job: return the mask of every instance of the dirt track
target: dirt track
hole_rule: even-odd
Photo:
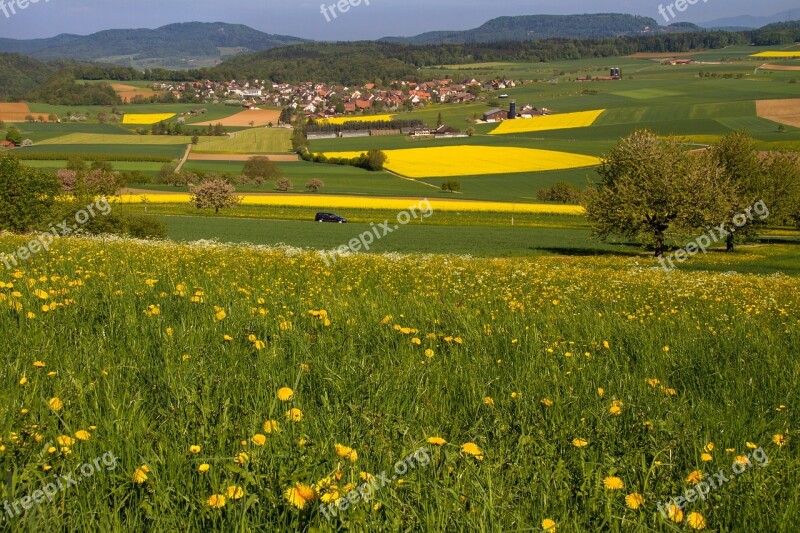
[[[32,115],[27,103],[0,103],[0,120],[7,122],[25,122],[25,117],[28,115]]]

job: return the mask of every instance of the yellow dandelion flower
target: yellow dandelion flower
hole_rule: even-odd
[[[138,484],[142,484],[146,482],[148,478],[147,474],[151,472],[147,465],[143,465],[136,469],[132,477],[133,477],[134,482]]]
[[[667,509],[668,513],[668,519],[676,523],[682,523],[684,516],[684,514],[681,508],[673,504],[669,504]]]
[[[597,391],[598,396],[602,398],[604,396],[605,392],[606,391],[602,388],[598,388]]]
[[[706,452],[710,452],[714,450],[715,448],[715,446],[713,442],[709,442],[705,445],[703,450]]]
[[[491,397],[487,396],[488,397],[484,397],[483,402],[486,405],[492,407],[495,405],[494,401]]]
[[[620,490],[624,488],[624,483],[622,479],[618,477],[614,476],[610,476],[605,478],[604,478],[603,482],[606,489],[611,490]]]
[[[209,471],[210,470],[210,466],[208,463],[204,463],[200,465],[199,464],[198,471],[200,474],[205,473]]]
[[[554,402],[548,398],[545,398],[541,400],[540,403],[546,407],[552,407],[554,404]]]
[[[557,530],[557,526],[555,521],[549,518],[544,518],[541,523],[541,526],[544,531],[548,533],[555,533]]]
[[[580,448],[586,447],[589,444],[587,440],[579,438],[575,438],[572,442],[573,446]]]
[[[193,454],[199,454],[201,451],[201,446],[197,445],[191,445],[189,448],[189,452]]]
[[[245,452],[239,452],[234,459],[234,462],[237,464],[242,465],[246,464],[249,460],[250,459],[249,455]]]
[[[625,499],[626,505],[629,509],[635,510],[639,508],[644,502],[643,496],[638,493],[632,493],[627,495]]]
[[[470,455],[476,458],[477,460],[482,461],[484,458],[484,453],[475,443],[469,442],[461,445],[461,451],[466,454]]]
[[[747,465],[751,464],[750,461],[747,457],[741,456],[737,456],[733,459],[733,463],[737,463],[741,465]]]
[[[85,430],[78,430],[75,434],[75,438],[82,441],[86,441],[90,440],[91,436],[89,432]]]
[[[358,458],[357,452],[352,448],[339,444],[335,444],[334,449],[336,453],[339,457],[345,458],[351,462],[356,462]]]
[[[785,446],[787,442],[787,438],[782,434],[776,434],[772,437],[772,441],[776,446],[781,447]]]
[[[28,383],[28,381],[27,377],[22,377],[19,381],[19,385],[24,385]]]
[[[34,367],[39,368],[43,368],[47,365],[43,362],[41,361],[35,361],[33,364]]]
[[[421,345],[421,339],[415,337],[411,339],[411,343],[417,345]]]
[[[746,441],[746,447],[750,449],[757,449],[758,447],[758,445],[754,443],[748,441],[747,443]]]
[[[703,452],[700,457],[701,461],[705,462],[709,462],[713,460],[713,456],[710,454],[706,452]]]
[[[63,402],[57,397],[52,397],[48,402],[48,404],[51,410],[56,411],[60,411],[63,407]]]
[[[75,441],[72,437],[65,435],[60,435],[56,440],[57,444],[61,447],[67,447],[72,446],[75,442]]]
[[[295,507],[301,510],[310,502],[314,501],[317,497],[317,495],[313,488],[298,482],[295,486],[291,487],[285,491],[284,496],[289,503]]]
[[[438,437],[430,437],[426,439],[427,443],[437,446],[441,446],[448,443],[445,439]]]
[[[424,355],[429,358],[430,358],[434,357],[435,353],[432,349],[429,348],[425,350]]]
[[[702,472],[696,470],[692,472],[688,475],[686,479],[687,483],[691,484],[696,485],[703,480],[705,476]]]
[[[284,402],[292,400],[294,397],[294,392],[291,388],[285,387],[281,387],[277,392],[277,396],[280,401]]]
[[[239,486],[228,486],[227,489],[227,498],[232,500],[236,500],[241,499],[244,495],[244,489]]]
[[[271,419],[264,422],[263,429],[267,434],[276,433],[280,431],[279,423],[275,420]]]
[[[220,494],[214,494],[208,498],[206,503],[210,508],[217,509],[223,508],[226,504],[226,499],[224,495]]]
[[[303,417],[303,412],[298,408],[293,408],[288,410],[285,415],[287,420],[294,422],[300,422]]]
[[[265,445],[267,438],[265,435],[261,434],[257,434],[252,437],[251,441],[252,441],[254,445],[258,446],[262,446]]]
[[[706,525],[705,519],[703,515],[697,512],[693,512],[688,515],[687,524],[692,528],[698,530],[705,529]]]

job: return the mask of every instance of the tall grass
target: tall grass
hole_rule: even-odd
[[[3,500],[13,501],[110,450],[119,463],[58,494],[54,503],[35,504],[10,522],[12,530],[214,531],[351,529],[358,530],[495,531],[540,530],[543,519],[552,519],[562,531],[629,530],[672,531],[686,527],[689,511],[703,514],[710,530],[788,531],[799,525],[797,430],[800,282],[794,277],[663,271],[638,264],[641,259],[608,257],[475,260],[440,256],[351,256],[328,268],[320,256],[295,250],[69,239],[14,269],[0,272],[0,348],[8,359],[1,371]],[[422,446],[430,452],[431,464],[418,466],[328,522],[312,499],[301,510],[287,500],[286,491],[300,483],[312,488],[329,475],[344,497],[361,472],[393,474],[395,462]],[[746,442],[763,447],[770,463],[752,467],[703,501],[688,504],[681,525],[662,518],[656,503],[685,492],[689,472],[729,470],[734,456],[752,453]],[[207,502],[213,494],[228,495],[228,487],[242,487],[243,496],[214,509]],[[87,429],[92,437],[62,449],[56,438]],[[639,492],[645,503],[636,510],[626,507],[625,495]],[[336,455],[335,443],[355,448],[357,461]],[[22,246],[23,238],[3,236],[0,251]],[[605,489],[604,478],[620,477],[624,490]],[[482,458],[460,451],[468,441],[482,449]],[[293,389],[293,399],[281,402],[276,393],[282,386]],[[290,407],[303,411],[299,423],[286,420]],[[710,441],[715,444],[710,463],[699,458]],[[280,431],[265,432],[267,420],[277,421]],[[774,445],[773,435],[786,435],[787,445]],[[440,446],[425,441],[431,436],[449,441]],[[53,397],[64,403],[58,411],[48,404]],[[146,480],[132,478],[146,464]],[[614,401],[621,402],[620,414],[610,412]]]

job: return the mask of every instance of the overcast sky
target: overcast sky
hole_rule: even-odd
[[[396,35],[407,36],[433,30],[467,29],[475,27],[492,18],[505,15],[556,14],[611,12],[637,14],[652,17],[665,24],[657,9],[660,3],[666,5],[675,0],[557,0],[362,0],[360,5],[344,13],[337,12],[335,19],[329,10],[326,16],[321,13],[321,0],[37,0],[6,18],[1,4],[16,4],[19,0],[0,0],[0,37],[19,38],[47,37],[62,33],[87,34],[106,29],[127,28],[155,28],[169,23],[195,21],[241,23],[269,33],[289,35],[319,40],[341,40],[370,39]],[[698,0],[697,4],[689,6],[675,21],[701,22],[740,15],[771,15],[797,6],[797,0],[764,0],[756,3],[749,0]],[[325,4],[334,4],[336,0],[325,0]]]

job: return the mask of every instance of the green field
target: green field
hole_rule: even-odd
[[[0,465],[11,476],[3,497],[21,511],[7,518],[14,531],[344,531],[538,531],[546,519],[563,531],[684,531],[701,520],[709,531],[733,531],[754,523],[761,531],[795,531],[800,525],[796,406],[800,369],[793,357],[800,349],[800,283],[796,276],[734,273],[761,265],[766,272],[789,256],[798,265],[797,245],[746,248],[735,254],[711,254],[699,259],[723,272],[683,270],[668,274],[642,257],[566,255],[506,259],[445,256],[357,255],[327,263],[317,254],[298,250],[65,238],[11,271],[0,271],[5,386],[0,391],[3,443]],[[705,481],[709,498],[689,500],[677,526],[658,509],[694,485]],[[80,482],[25,510],[20,503],[56,479],[55,475]],[[347,494],[370,478],[383,479],[363,502],[356,493],[345,510]],[[28,237],[0,236],[1,252],[17,249]],[[274,239],[300,231],[275,224],[262,228]],[[315,224],[307,233],[363,229]],[[727,482],[708,485],[720,471]]]
[[[232,154],[265,153],[285,153],[291,151],[291,130],[284,128],[255,128],[236,132],[232,138],[214,138],[204,137],[198,145],[192,151],[204,153],[228,153]]]

